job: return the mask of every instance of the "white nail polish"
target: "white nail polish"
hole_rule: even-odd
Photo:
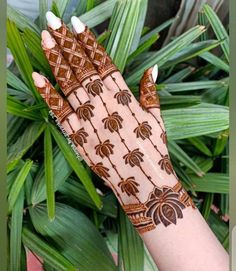
[[[41,88],[45,86],[46,80],[45,80],[46,78],[38,73],[37,72],[33,72],[32,75],[32,77],[34,81],[35,86]]]
[[[78,17],[74,16],[72,16],[71,21],[73,28],[77,34],[84,32],[86,26],[84,26],[86,25],[82,23]]]
[[[152,77],[154,82],[156,82],[158,74],[158,66],[159,65],[155,64],[152,70]]]
[[[52,28],[54,30],[59,29],[61,27],[62,23],[61,24],[61,19],[54,15],[55,14],[50,11],[49,10],[46,14],[46,18],[48,23],[48,26]]]

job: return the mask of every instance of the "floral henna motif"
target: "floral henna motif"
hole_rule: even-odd
[[[110,178],[109,172],[108,174],[109,169],[104,166],[102,162],[98,162],[100,163],[94,164],[92,165],[91,168],[99,177],[107,179],[109,176]]]
[[[141,234],[151,230],[155,229],[157,225],[161,224],[166,227],[170,225],[175,225],[178,223],[178,219],[183,219],[183,210],[188,207],[196,208],[195,207],[191,199],[180,183],[179,182],[173,187],[164,186],[160,188],[161,187],[153,186],[153,191],[150,193],[146,202],[142,203],[123,205],[124,210],[139,233]]]
[[[101,158],[108,157],[112,154],[113,154],[113,151],[114,145],[110,143],[110,140],[105,140],[104,142],[99,144],[95,146],[96,154],[101,156]]]
[[[135,179],[134,177],[130,177],[125,180],[122,180],[122,181],[118,183],[118,185],[121,189],[121,191],[126,193],[129,197],[131,195],[136,197],[136,195],[139,191],[137,187],[140,185],[136,182],[135,183]]]
[[[76,144],[76,146],[78,145],[83,146],[84,143],[88,143],[87,142],[88,133],[83,129],[85,128],[82,128],[72,134],[70,136],[71,140]]]
[[[111,132],[117,131],[116,132],[121,128],[122,128],[122,125],[121,124],[123,120],[121,117],[122,116],[119,116],[118,112],[115,112],[113,113],[107,117],[102,120],[103,124],[104,122],[104,127],[105,129],[109,129],[110,133]]]
[[[93,112],[94,106],[88,101],[78,107],[76,111],[77,115],[79,119],[83,119],[84,121],[89,120],[94,116]]]
[[[134,131],[136,134],[137,138],[141,137],[144,141],[147,137],[148,139],[152,134],[151,129],[152,129],[150,125],[149,125],[147,121],[145,121],[141,123],[134,129]]]
[[[93,95],[95,97],[96,95],[100,95],[103,92],[102,87],[103,85],[100,79],[96,79],[96,80],[90,82],[85,85],[85,86],[87,89],[88,93]]]
[[[126,105],[127,106],[130,102],[131,104],[131,94],[127,91],[129,90],[121,90],[115,94],[114,97],[115,98],[117,99],[118,104]],[[115,79],[112,76],[113,80]]]
[[[143,158],[141,158],[145,155],[144,154],[140,152],[138,148],[131,151],[130,151],[125,155],[123,157],[125,160],[125,164],[129,164],[132,167],[136,166],[140,167],[140,163],[143,162]]]
[[[169,187],[165,187],[159,188],[155,187],[153,192],[151,193],[147,202],[146,205],[148,209],[147,210],[146,215],[152,218],[156,226],[157,225],[161,223],[166,227],[171,224],[175,224],[176,225],[178,217],[179,218],[183,218],[183,214],[181,210],[185,208],[185,205],[179,201],[178,196],[179,198],[179,194],[175,192]]]
[[[163,131],[160,136],[160,137],[165,145],[167,144],[167,136],[165,131]]]
[[[157,163],[160,165],[161,169],[166,171],[167,175],[168,173],[169,175],[174,173],[173,167],[171,163],[168,155],[167,154],[163,156],[163,158]]]

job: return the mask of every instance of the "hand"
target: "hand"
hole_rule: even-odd
[[[42,46],[55,77],[66,98],[58,93],[45,77],[37,73],[33,73],[33,77],[36,87],[62,127],[75,145],[79,153],[95,173],[101,177],[113,190],[130,219],[140,234],[154,229],[157,225],[165,227],[171,224],[177,224],[177,220],[183,218],[183,210],[189,206],[194,207],[193,203],[180,184],[171,164],[166,144],[166,133],[160,113],[160,107],[155,85],[158,71],[156,66],[145,71],[140,83],[140,103],[136,100],[126,84],[119,71],[115,66],[103,47],[98,44],[94,35],[77,17],[72,17],[72,22],[74,34],[70,31],[64,23],[52,13],[48,11],[47,15],[49,31],[42,31]]]

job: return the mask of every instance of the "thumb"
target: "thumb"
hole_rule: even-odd
[[[156,65],[145,71],[142,78],[140,82],[140,103],[142,107],[149,111],[158,118],[160,117],[160,105],[159,98],[156,91],[156,87],[155,83],[158,75],[158,66]]]

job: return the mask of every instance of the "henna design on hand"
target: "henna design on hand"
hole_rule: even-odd
[[[41,95],[52,110],[76,147],[91,169],[109,185],[116,195],[125,211],[140,234],[153,229],[158,225],[168,226],[177,224],[179,219],[183,218],[183,210],[187,207],[195,207],[187,193],[182,187],[175,173],[168,154],[166,134],[160,112],[160,106],[153,77],[153,68],[148,69],[144,74],[140,84],[140,103],[138,103],[110,58],[102,46],[98,44],[95,37],[86,26],[81,33],[77,33],[76,38],[62,21],[56,29],[48,26],[53,38],[46,30],[42,36],[42,46],[57,81],[68,101],[59,95],[46,79],[46,85],[37,88]],[[46,42],[50,39],[50,47]]]

